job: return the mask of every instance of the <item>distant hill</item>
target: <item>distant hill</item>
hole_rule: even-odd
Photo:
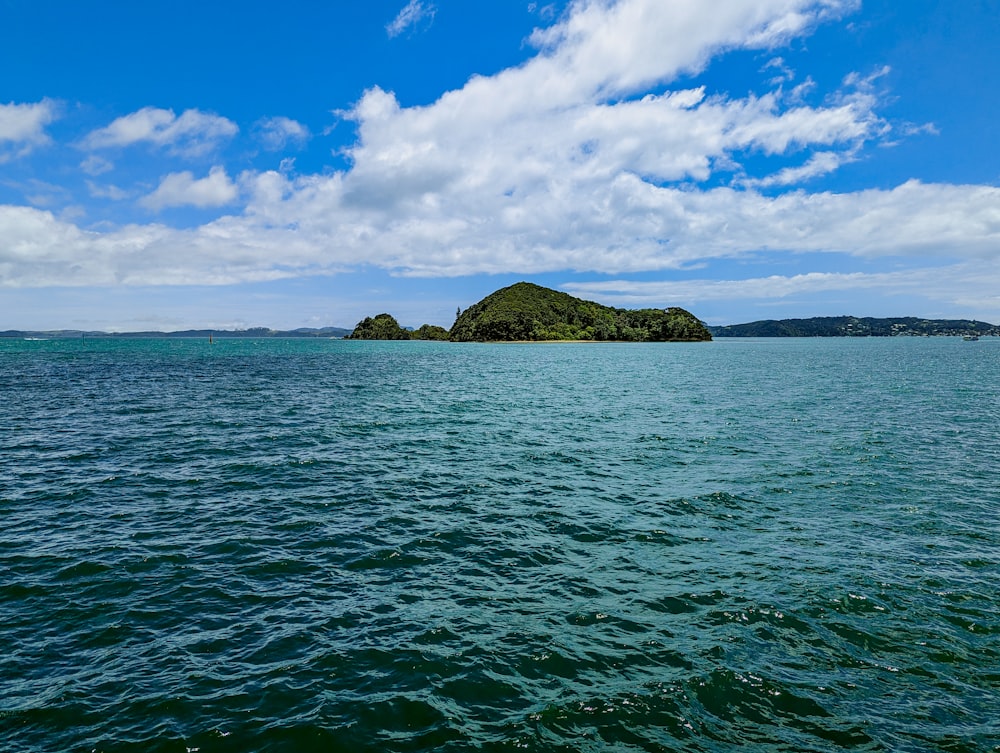
[[[520,282],[495,292],[461,313],[450,331],[450,339],[454,341],[535,341],[558,340],[633,341],[711,341],[710,331],[696,318],[682,308],[626,310],[608,307],[527,282]]]
[[[835,317],[818,317],[803,319],[764,320],[742,324],[708,327],[715,337],[846,337],[931,336],[1000,335],[1000,327],[989,323],[971,320],[932,320],[913,317],[891,318],[861,318],[849,316]]]
[[[188,330],[167,332],[157,331],[143,331],[116,333],[97,331],[65,330],[33,331],[10,330],[0,331],[0,338],[23,338],[27,337],[58,338],[207,338],[211,335],[214,339],[239,338],[338,338],[350,335],[351,330],[337,327],[313,328],[300,328],[293,330],[273,330],[268,328],[259,327],[243,330]]]

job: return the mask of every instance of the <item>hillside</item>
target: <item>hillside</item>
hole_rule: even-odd
[[[387,313],[382,313],[372,317],[367,317],[357,325],[355,329],[344,339],[374,340],[448,340],[448,331],[439,326],[425,324],[416,330],[410,331],[401,327],[395,318]]]
[[[711,335],[707,328],[689,312],[679,308],[627,310],[608,307],[527,282],[521,282],[497,291],[467,309],[459,315],[450,332],[450,339],[454,341],[535,341],[558,340],[633,341],[711,341]]]
[[[717,337],[846,337],[929,336],[1000,335],[1000,327],[984,322],[969,320],[931,320],[912,317],[890,318],[861,318],[849,316],[835,317],[817,317],[802,319],[765,320],[742,324],[710,327],[712,334]]]
[[[377,340],[410,340],[410,334],[399,325],[396,319],[387,313],[382,313],[372,317],[367,317],[358,324],[353,331],[346,339]]]

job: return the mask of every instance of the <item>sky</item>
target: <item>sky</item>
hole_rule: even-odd
[[[709,324],[834,315],[968,318],[1000,323],[1000,54],[1000,0],[574,0],[559,2],[515,0],[168,0],[0,0],[0,329],[155,330],[353,326],[363,317],[389,311],[405,326],[452,325],[457,310],[522,279],[605,304],[628,308],[682,306]]]

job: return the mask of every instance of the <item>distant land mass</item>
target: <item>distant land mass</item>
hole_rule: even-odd
[[[935,320],[912,317],[890,318],[861,318],[850,316],[834,317],[817,317],[802,319],[765,320],[742,324],[708,327],[715,337],[879,337],[902,336],[1000,336],[1000,327],[986,322],[971,320]]]
[[[180,338],[249,338],[340,338],[350,334],[352,330],[335,327],[313,328],[300,328],[292,330],[276,330],[260,327],[241,330],[228,330],[206,329],[174,331],[169,332],[155,331],[113,332],[74,330],[59,330],[37,331],[10,330],[0,331],[0,338]]]
[[[943,320],[912,317],[879,318],[846,316],[754,321],[742,324],[707,326],[683,308],[629,310],[608,307],[524,281],[495,292],[459,314],[451,330],[427,323],[416,329],[401,327],[395,318],[386,313],[363,319],[353,330],[339,327],[305,328],[278,330],[262,327],[237,330],[207,329],[119,332],[68,329],[48,330],[0,330],[0,338],[215,338],[334,338],[379,340],[527,341],[581,340],[586,341],[703,341],[718,337],[876,337],[905,336],[1000,336],[1000,326],[978,320]]]
[[[364,319],[354,330],[351,339],[382,339],[386,340],[429,339],[463,342],[558,341],[631,341],[635,342],[672,341],[690,342],[711,340],[711,334],[702,322],[682,308],[626,310],[608,307],[531,283],[520,282],[495,292],[458,314],[450,331],[427,324],[412,332],[402,328],[392,316],[385,313]]]

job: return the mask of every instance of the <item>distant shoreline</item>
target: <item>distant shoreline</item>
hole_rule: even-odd
[[[1000,336],[1000,326],[977,320],[936,320],[913,317],[867,318],[843,316],[797,319],[765,320],[741,324],[707,326],[714,338],[857,337],[960,337],[970,335],[983,337]],[[144,338],[167,339],[249,339],[259,338],[328,339],[345,339],[355,330],[341,327],[307,328],[284,330],[257,327],[244,330],[196,329],[173,331],[149,331],[113,332],[66,329],[44,330],[0,330],[0,339],[87,339],[139,339]],[[524,343],[630,342],[623,340],[554,339],[550,340],[490,340],[482,342]]]
[[[764,320],[743,324],[708,327],[714,338],[753,337],[779,338],[784,337],[920,337],[943,336],[1000,336],[1000,327],[991,323],[975,320],[938,320],[912,317],[877,318],[868,317],[841,316],[837,317],[816,317],[801,319]]]
[[[64,329],[54,330],[12,330],[0,331],[0,338],[17,339],[42,337],[52,339],[138,339],[142,338],[165,339],[239,339],[272,338],[323,339],[347,337],[352,329],[333,327],[315,329],[275,330],[264,328],[254,328],[246,330],[222,330],[202,329],[167,332],[155,331],[115,332],[71,330]]]

